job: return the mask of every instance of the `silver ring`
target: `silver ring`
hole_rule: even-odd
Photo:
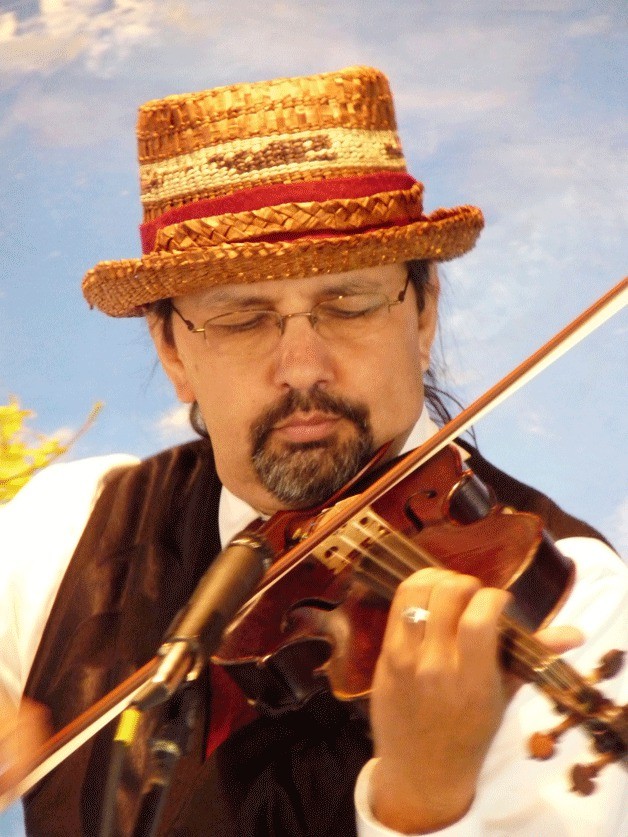
[[[422,622],[426,622],[429,616],[429,611],[421,607],[411,606],[404,609],[401,614],[402,619],[407,622],[413,624],[417,624]]]

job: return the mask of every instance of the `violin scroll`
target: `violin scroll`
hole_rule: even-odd
[[[571,771],[572,790],[583,795],[590,795],[595,789],[595,778],[604,766],[618,760],[626,759],[628,748],[628,706],[620,707],[613,704],[592,686],[616,675],[622,667],[625,655],[623,651],[614,649],[606,653],[602,658],[599,665],[584,682],[577,696],[582,705],[581,710],[573,706],[568,709],[559,700],[555,700],[558,711],[566,713],[566,717],[555,727],[547,731],[534,733],[527,744],[531,757],[541,760],[549,759],[555,753],[555,744],[567,730],[582,724],[589,730],[595,747],[601,754],[597,760],[584,764],[576,764]]]

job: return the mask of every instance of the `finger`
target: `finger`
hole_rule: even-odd
[[[493,588],[481,588],[471,599],[460,620],[457,641],[461,662],[461,672],[470,678],[474,678],[479,682],[488,682],[493,679],[498,669],[498,651],[500,636],[499,618],[512,596],[506,591]]]
[[[409,625],[418,624],[404,618],[407,611],[413,608],[425,608],[428,603],[432,588],[442,574],[449,571],[433,568],[426,568],[415,573],[400,584],[391,603],[389,614],[389,625],[404,624]]]
[[[441,663],[446,660],[453,661],[458,631],[459,621],[472,598],[481,586],[479,580],[472,576],[453,573],[440,575],[432,588],[427,607],[431,615],[426,624],[424,642],[424,660],[433,660]]]
[[[411,606],[425,606],[429,599],[432,588],[443,576],[454,574],[450,571],[431,567],[416,571],[399,585],[391,604],[390,615],[392,619],[399,619],[404,609]]]
[[[454,573],[438,568],[426,568],[415,573],[400,584],[392,601],[382,647],[389,660],[395,662],[395,667],[415,666],[417,650],[425,633],[425,621],[412,621],[407,616],[408,611],[417,608],[426,608],[434,585],[444,575]]]

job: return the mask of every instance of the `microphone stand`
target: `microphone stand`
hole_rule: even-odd
[[[174,718],[166,722],[161,726],[157,735],[151,740],[150,747],[153,764],[149,781],[149,788],[144,794],[133,837],[153,837],[157,834],[175,769],[179,759],[187,750],[189,739],[195,725],[200,701],[199,692],[189,687],[182,690]]]
[[[109,763],[98,837],[111,837],[115,823],[115,802],[125,755],[135,736],[141,714],[172,698],[183,682],[190,683],[196,680],[210,656],[219,646],[225,629],[242,605],[247,601],[274,557],[269,545],[260,537],[245,531],[232,540],[214,560],[199,582],[189,601],[175,618],[158,652],[159,666],[133,699],[132,708],[124,711],[114,738],[114,751]],[[199,694],[189,688],[182,694],[173,720],[163,724],[158,735],[150,742],[154,766],[149,790],[144,796],[136,833],[140,837],[156,833],[176,763],[185,750],[195,720]]]

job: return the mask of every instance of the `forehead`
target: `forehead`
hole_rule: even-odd
[[[313,299],[326,295],[339,295],[366,292],[378,292],[393,293],[400,289],[406,278],[407,272],[404,264],[393,264],[367,268],[340,273],[307,277],[302,279],[275,280],[251,283],[227,284],[192,293],[174,301],[185,300],[187,304],[206,307],[239,304],[252,301],[260,301],[276,303],[284,299],[295,298],[304,298]]]

